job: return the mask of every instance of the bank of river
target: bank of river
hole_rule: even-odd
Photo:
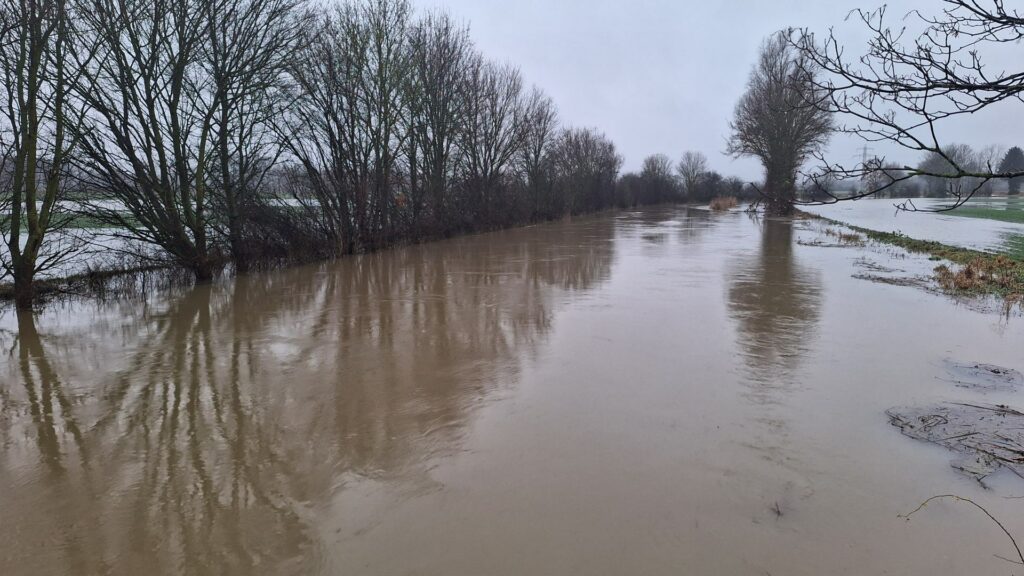
[[[952,468],[947,450],[909,439],[887,423],[888,408],[959,401],[1024,407],[1024,392],[970,390],[949,381],[949,360],[1022,368],[1023,321],[956,305],[936,292],[872,281],[869,275],[928,275],[935,263],[888,248],[830,244],[817,221],[761,219],[682,208],[656,208],[573,220],[413,246],[151,296],[146,302],[79,302],[50,305],[36,319],[7,312],[0,320],[0,428],[0,573],[7,574],[658,574],[1009,574],[1012,546],[988,519],[954,502],[936,502],[908,522],[898,517],[934,494],[959,493],[996,512],[1012,532],[1024,535],[1024,481],[1005,472],[986,478],[989,490]]]

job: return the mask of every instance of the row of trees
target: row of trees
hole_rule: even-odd
[[[969,194],[976,197],[990,197],[998,193],[1005,193],[1009,196],[1020,195],[1022,177],[994,178],[983,178],[976,176],[955,177],[959,166],[974,173],[991,172],[1010,173],[1024,171],[1024,152],[1018,147],[1013,147],[1008,150],[993,145],[977,150],[967,144],[953,143],[944,146],[943,154],[928,152],[916,166],[916,173],[910,173],[898,163],[886,161],[876,170],[869,172],[859,180],[848,182],[847,193],[857,195],[867,191],[875,191],[875,196],[891,198],[962,198]],[[835,186],[834,192],[838,192],[841,186]],[[828,196],[821,195],[822,200]]]
[[[738,177],[724,177],[716,171],[710,169],[706,156],[699,152],[689,151],[684,153],[678,162],[674,164],[668,156],[661,154],[652,155],[645,159],[640,172],[623,174],[619,182],[619,205],[626,207],[633,205],[683,201],[698,203],[705,203],[716,197],[727,196],[750,200],[757,197],[757,190]]]
[[[955,143],[944,146],[943,153],[927,152],[924,158],[916,167],[920,175],[913,179],[897,181],[889,190],[894,189],[904,192],[913,192],[915,187],[919,189],[920,196],[936,198],[965,196],[970,191],[974,196],[990,197],[997,191],[997,180],[971,176],[959,178],[952,178],[960,167],[972,173],[993,172],[1024,172],[1024,152],[1016,146],[1004,152],[999,146],[990,146],[977,150],[966,144]],[[1006,193],[1012,196],[1020,194],[1021,177],[1005,178]],[[869,183],[870,187],[877,188],[885,184],[884,174],[878,181]],[[898,167],[891,165],[894,171],[899,171]]]
[[[297,254],[323,256],[367,251],[402,240],[439,236],[612,207],[621,160],[612,142],[596,130],[560,127],[554,103],[538,89],[529,87],[515,67],[488,61],[472,43],[468,29],[443,13],[415,14],[407,0],[356,0],[316,7],[299,0],[0,0],[0,106],[0,211],[8,253],[2,268],[13,279],[18,305],[31,303],[35,277],[76,249],[54,232],[85,216],[144,244],[205,280],[230,260],[242,271],[265,258]]]

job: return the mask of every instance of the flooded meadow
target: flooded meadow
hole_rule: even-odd
[[[979,479],[951,465],[953,451],[902,435],[886,411],[956,403],[1024,408],[1020,387],[964,387],[950,366],[982,364],[1024,371],[1024,319],[952,300],[923,284],[877,281],[882,276],[926,279],[935,263],[890,247],[830,242],[820,221],[664,207],[600,215],[390,250],[311,266],[247,275],[192,289],[155,292],[143,299],[53,302],[34,315],[5,310],[0,320],[0,574],[110,574],[621,575],[1011,574],[1014,545],[990,519],[964,502],[937,500],[908,520],[902,517],[933,495],[955,494],[983,506],[1024,540],[1024,480],[1005,467]]]

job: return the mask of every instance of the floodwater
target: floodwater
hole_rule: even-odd
[[[842,202],[833,205],[800,207],[801,209],[849,224],[883,232],[899,232],[915,239],[941,242],[950,245],[987,252],[1012,252],[1021,250],[1024,245],[1024,225],[987,219],[958,216],[953,212],[933,212],[951,204],[950,199],[909,199],[919,211],[914,212],[898,210],[896,206],[908,201],[901,199],[881,199],[869,198],[864,200]],[[1015,209],[1019,209],[1015,199],[997,198],[972,199],[967,205],[973,207],[1007,208],[1012,205]]]
[[[956,493],[985,506],[1019,536],[1024,528],[1024,480],[1000,472],[985,487],[950,467],[948,451],[904,437],[886,421],[887,408],[950,401],[1023,406],[1021,392],[968,390],[948,380],[949,362],[982,362],[1024,370],[1024,321],[982,313],[925,290],[855,279],[863,266],[928,266],[885,250],[807,245],[820,234],[812,221],[756,220],[744,214],[657,208],[469,237],[266,274],[135,302],[54,304],[35,318],[5,313],[0,324],[0,574],[86,574],[643,575],[1012,574],[1013,546],[992,522],[965,503],[935,502],[908,521],[899,517],[932,495]]]

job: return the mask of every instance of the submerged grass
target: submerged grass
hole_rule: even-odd
[[[995,295],[1003,298],[1008,308],[1024,302],[1024,258],[1014,254],[994,254],[948,245],[938,242],[915,239],[897,232],[881,232],[844,223],[827,218],[811,215],[832,224],[848,228],[875,242],[900,247],[908,252],[928,255],[932,260],[949,262],[937,266],[934,271],[935,279],[943,290],[950,294],[970,296]]]

